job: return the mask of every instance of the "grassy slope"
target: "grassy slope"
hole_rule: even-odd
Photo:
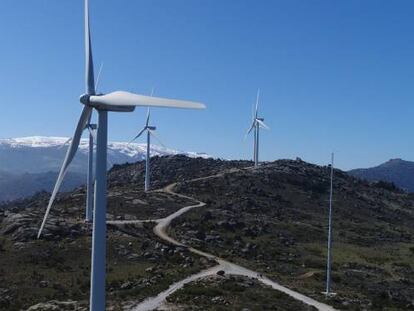
[[[170,305],[178,306],[179,310],[186,311],[210,311],[241,310],[260,311],[265,310],[288,311],[309,311],[317,309],[305,305],[291,298],[287,295],[263,285],[255,280],[241,277],[226,276],[224,277],[214,277],[197,281],[189,284],[175,293],[167,299]]]

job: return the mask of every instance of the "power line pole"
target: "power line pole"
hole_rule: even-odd
[[[332,153],[331,156],[331,162],[330,183],[330,187],[329,208],[328,233],[328,246],[327,263],[326,284],[326,289],[325,294],[327,297],[333,295],[331,291],[331,275],[332,253],[332,211],[333,189],[333,184],[334,162],[334,153]]]

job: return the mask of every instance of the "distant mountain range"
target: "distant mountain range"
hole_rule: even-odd
[[[378,166],[370,168],[358,169],[354,169],[349,171],[348,173],[356,177],[371,181],[381,181],[392,182],[398,187],[402,189],[410,192],[414,192],[414,162],[402,160],[403,159],[392,159]]]
[[[68,137],[56,137],[34,136],[20,138],[0,139],[0,201],[17,199],[30,195],[42,190],[51,191],[64,157],[67,147]],[[146,155],[146,144],[118,142],[108,142],[108,169],[115,164],[133,163],[145,159]],[[80,144],[79,151],[71,165],[69,172],[61,189],[67,191],[85,183],[86,175],[88,151],[88,139],[83,139]],[[185,152],[167,148],[156,145],[151,145],[151,156],[158,156],[182,154],[191,157],[198,157],[209,158],[205,153]]]
[[[51,191],[64,157],[67,147],[68,137],[55,137],[34,136],[20,138],[0,139],[0,202],[22,198],[40,191]],[[414,162],[397,159],[392,159],[380,165],[370,168],[355,169],[348,171],[350,175],[370,181],[381,181],[392,182],[398,187],[410,192],[414,192]],[[108,170],[115,164],[132,163],[146,159],[146,144],[119,142],[108,142]],[[88,140],[83,139],[80,144],[79,151],[73,162],[62,186],[62,191],[69,191],[85,183],[86,177],[88,150]],[[203,153],[179,151],[152,144],[150,156],[183,155],[193,158],[197,157],[208,158],[211,156]]]

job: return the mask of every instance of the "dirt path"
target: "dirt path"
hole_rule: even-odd
[[[192,209],[205,206],[206,204],[191,197],[181,194],[175,193],[174,189],[177,183],[173,183],[158,191],[162,191],[170,194],[176,196],[194,201],[198,203],[184,207],[165,218],[153,220],[119,221],[107,223],[119,224],[132,223],[154,222],[156,225],[153,230],[156,235],[162,239],[174,245],[187,247],[193,253],[216,261],[218,265],[195,274],[173,284],[166,290],[153,297],[147,298],[142,302],[132,307],[128,307],[128,310],[137,311],[142,311],[153,310],[165,304],[166,298],[181,288],[186,284],[201,278],[217,274],[218,270],[223,270],[227,274],[236,275],[254,278],[266,285],[270,286],[274,289],[284,293],[299,301],[316,308],[321,311],[336,311],[334,308],[283,286],[278,283],[273,281],[256,271],[251,270],[230,262],[211,254],[186,246],[168,235],[168,228],[172,220],[178,217]],[[190,181],[196,181],[214,178],[222,176],[224,172],[210,176],[195,179]],[[243,169],[234,169],[225,172],[235,172]]]

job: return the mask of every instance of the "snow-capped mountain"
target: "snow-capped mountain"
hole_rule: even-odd
[[[12,173],[31,173],[54,172],[59,170],[67,148],[69,138],[65,137],[55,137],[34,136],[28,137],[4,139],[0,139],[0,171]],[[120,164],[128,162],[135,162],[145,159],[146,153],[146,144],[119,142],[108,142],[108,168],[115,164]],[[88,149],[88,139],[82,139],[80,144],[78,153],[70,167],[70,171],[80,173],[86,173]],[[157,156],[183,154],[190,157],[210,157],[204,153],[185,152],[167,148],[153,144],[151,146],[151,156]]]
[[[51,191],[64,158],[68,144],[68,137],[54,137],[34,136],[20,138],[0,139],[0,201],[9,200],[20,198],[30,195],[42,190]],[[131,163],[145,159],[146,155],[146,144],[119,142],[108,142],[108,168],[115,164]],[[88,139],[82,139],[80,145],[79,150],[69,169],[69,172],[62,186],[62,191],[69,191],[75,187],[85,183],[86,177],[88,150]],[[183,154],[190,157],[201,157],[205,158],[210,157],[204,153],[188,152],[184,152],[155,145],[151,145],[151,156],[157,156]]]

